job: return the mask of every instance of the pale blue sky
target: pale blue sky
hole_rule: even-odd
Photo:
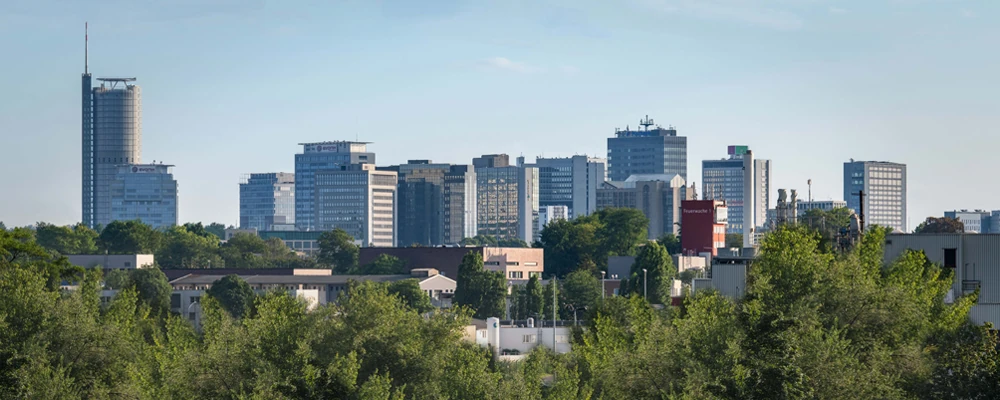
[[[812,177],[814,199],[842,198],[842,163],[850,158],[901,161],[909,165],[909,226],[952,208],[1000,208],[1000,187],[992,182],[1000,121],[1000,23],[1000,2],[967,0],[826,0],[414,1],[307,1],[197,0],[148,1],[4,0],[0,2],[0,64],[4,93],[0,98],[0,219],[11,226],[46,221],[67,225],[80,219],[80,74],[83,68],[83,23],[90,21],[90,69],[95,76],[136,76],[143,89],[143,158],[176,164],[182,221],[235,223],[238,218],[238,177],[245,172],[292,171],[298,142],[357,138],[371,142],[380,166],[418,159],[464,164],[480,154],[500,152],[528,156],[606,155],[606,137],[647,114],[663,125],[675,125],[689,140],[689,178],[700,185],[701,159],[723,158],[728,144],[748,144],[760,157],[773,159],[773,188],[798,188],[805,198],[806,180]]]

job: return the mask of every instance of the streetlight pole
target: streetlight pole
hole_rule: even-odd
[[[645,268],[643,268],[644,280],[644,297],[647,301],[648,303],[647,284],[647,269]]]

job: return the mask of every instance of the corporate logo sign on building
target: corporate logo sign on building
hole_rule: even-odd
[[[148,166],[133,166],[131,170],[132,173],[152,173],[156,172],[156,167]]]
[[[340,148],[338,144],[318,144],[314,145],[310,145],[306,147],[306,152],[315,152],[319,153],[332,152],[339,152]]]

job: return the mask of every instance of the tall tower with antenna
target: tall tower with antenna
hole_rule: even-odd
[[[89,227],[108,224],[112,221],[111,204],[112,185],[120,165],[141,163],[141,118],[142,112],[140,87],[133,83],[137,78],[99,78],[100,86],[93,88],[93,78],[89,70],[89,26],[85,22],[85,70],[82,76],[81,118],[82,122],[82,222]]]

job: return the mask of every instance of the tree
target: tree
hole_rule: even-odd
[[[111,254],[155,254],[160,247],[161,235],[150,226],[137,220],[131,221],[113,221],[102,230],[98,238],[98,251],[106,251]]]
[[[646,291],[649,303],[658,304],[669,304],[672,284],[672,279],[676,273],[676,268],[673,263],[665,248],[656,242],[650,242],[641,248],[631,269],[628,281],[628,292],[643,295]]]
[[[740,233],[726,233],[725,238],[726,248],[743,248],[743,235]]]
[[[223,236],[218,236],[210,232],[205,228],[201,222],[193,223],[190,222],[183,224],[183,228],[189,232],[205,238],[213,238],[218,241],[222,239]]]
[[[639,244],[647,241],[647,229],[649,221],[641,210],[630,208],[606,208],[595,213],[597,219],[601,221],[601,225],[597,235],[603,239],[603,253],[609,255],[633,255]]]
[[[130,279],[130,274],[125,270],[112,269],[114,270],[107,270],[103,275],[105,289],[112,290],[121,290],[126,289],[131,286]]]
[[[434,309],[428,294],[420,288],[418,279],[404,279],[393,282],[388,285],[388,290],[390,294],[395,296],[404,302],[410,308],[421,314],[426,313]]]
[[[199,230],[200,224],[189,229],[190,223],[183,226],[173,226],[163,236],[163,244],[155,256],[158,264],[162,267],[168,269],[191,268],[223,268],[226,264],[223,258],[219,256],[219,242],[217,238],[201,229],[202,234],[195,233]],[[188,230],[195,229],[195,231]]]
[[[97,251],[96,240],[98,236],[97,232],[82,224],[78,224],[72,227],[64,226],[58,226],[41,222],[36,225],[36,240],[39,245],[63,255],[84,254],[95,254]]]
[[[0,231],[6,231],[7,229],[6,225],[1,221],[0,222]]]
[[[221,239],[225,239],[225,234],[226,226],[222,224],[218,223],[212,223],[204,228],[207,232],[212,234],[216,236],[217,238]]]
[[[407,273],[406,262],[394,256],[386,254],[379,254],[372,262],[367,264],[356,270],[348,271],[348,274],[359,275],[395,275]]]
[[[478,234],[473,237],[466,237],[459,243],[463,246],[478,246],[494,247],[498,246],[498,242],[496,236]]]
[[[964,224],[956,218],[943,217],[939,218],[929,217],[915,229],[914,233],[920,234],[929,233],[964,233]]]
[[[528,316],[540,315],[542,313],[544,304],[543,295],[543,289],[538,276],[536,275],[532,275],[525,286],[525,311]]]
[[[507,291],[506,280],[502,273],[484,270],[481,252],[470,251],[464,256],[459,268],[456,291],[452,301],[456,304],[471,307],[475,312],[474,317],[483,319],[491,317],[504,317],[506,307],[505,303]]]
[[[602,247],[601,241],[597,234],[602,227],[596,217],[587,217],[580,217],[574,220],[558,220],[550,222],[541,234],[540,242],[545,250],[544,254],[546,273],[553,274],[558,277],[564,277],[586,261],[606,260],[606,256],[599,254]]]
[[[334,269],[342,273],[349,271],[356,267],[358,262],[359,249],[354,243],[354,239],[345,231],[339,228],[332,231],[324,232],[319,238],[317,242],[320,249],[318,257],[318,261],[323,264],[332,265]]]
[[[164,273],[159,268],[143,268],[130,271],[131,279],[131,285],[137,293],[140,301],[148,305],[154,314],[159,315],[166,315],[170,310],[170,297],[173,291]]]
[[[234,318],[239,318],[252,315],[256,295],[248,283],[237,275],[231,274],[213,282],[211,288],[205,293],[218,301],[220,306]]]
[[[563,304],[560,300],[561,297],[559,295],[561,291],[557,279],[550,279],[543,289],[542,298],[543,304],[540,319],[544,320],[553,318],[553,308],[554,306],[556,311],[563,309]]]
[[[599,303],[602,297],[601,281],[590,272],[583,270],[578,270],[569,274],[562,282],[563,289],[562,294],[564,298],[563,302],[577,310],[592,309]],[[568,316],[572,316],[571,312]]]
[[[668,254],[675,255],[681,253],[681,243],[679,237],[678,237],[671,233],[669,233],[660,237],[657,242],[667,250]]]

